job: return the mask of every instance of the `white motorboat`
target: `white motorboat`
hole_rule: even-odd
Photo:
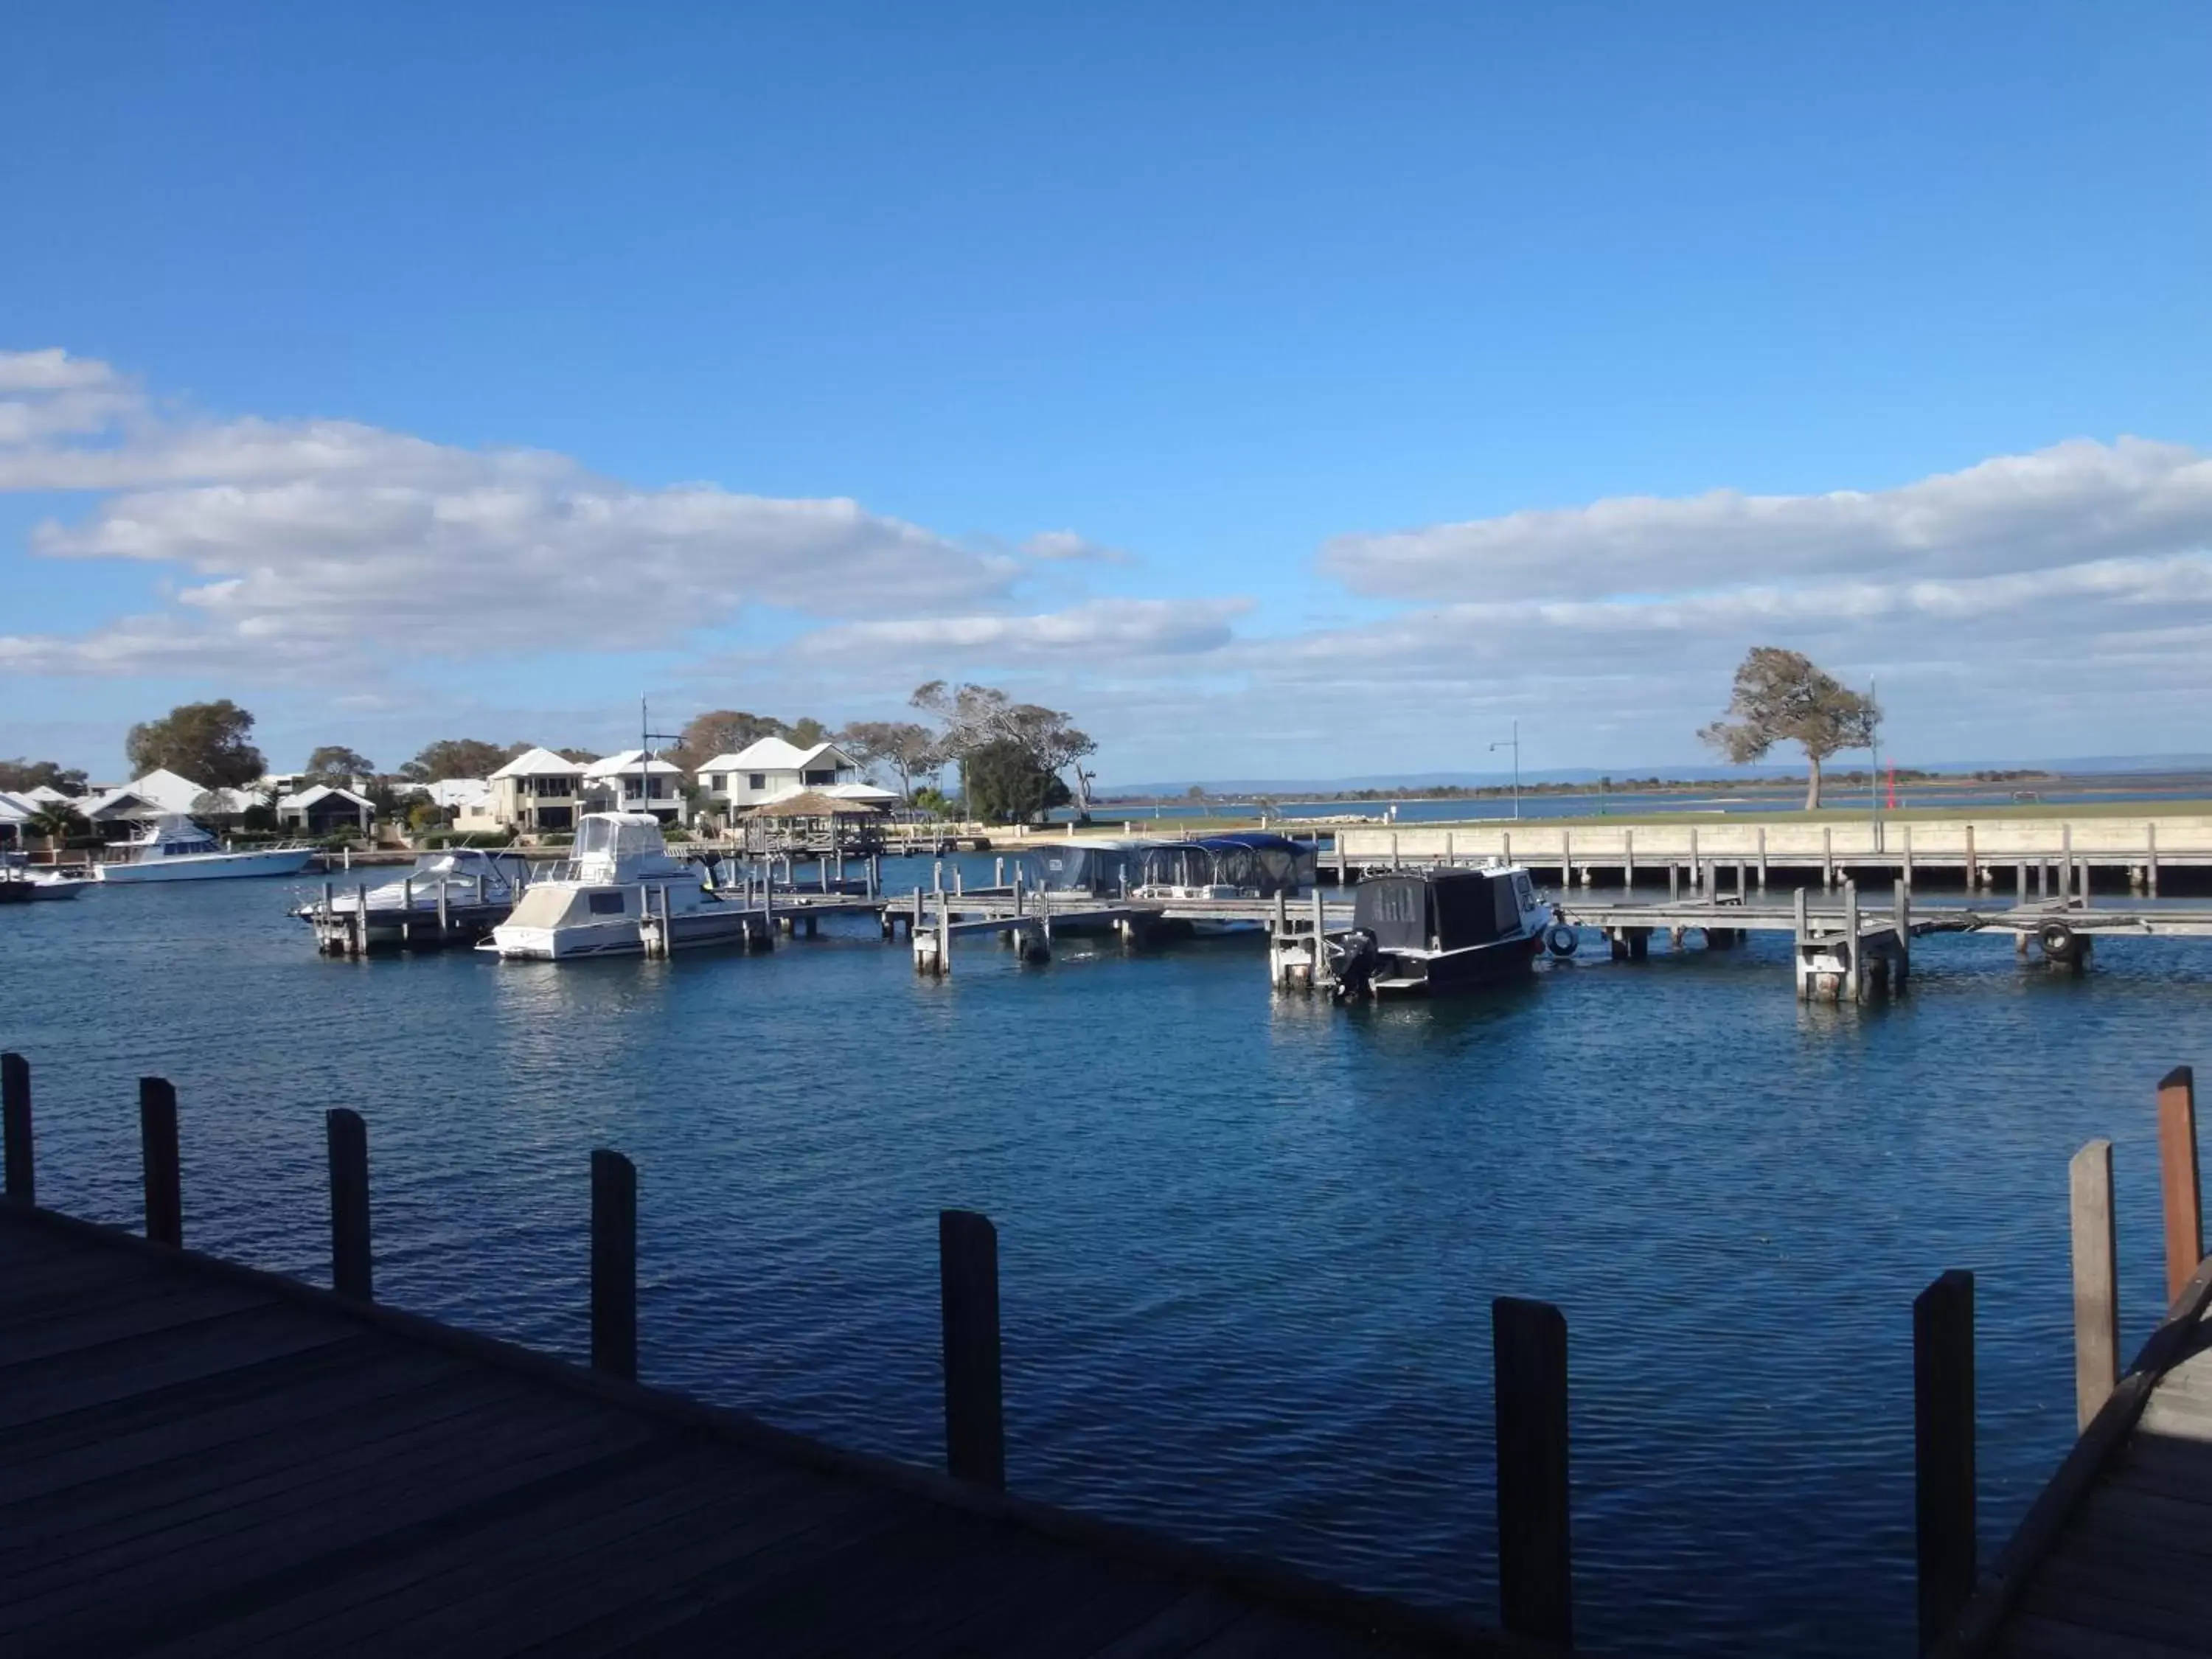
[[[279,847],[242,852],[225,852],[212,835],[186,815],[167,815],[152,821],[126,845],[122,860],[96,864],[93,874],[104,884],[294,875],[304,870],[315,854],[313,847]]]
[[[365,890],[366,903],[373,919],[383,912],[414,911],[434,915],[442,899],[450,911],[465,906],[512,905],[529,883],[531,872],[527,859],[518,853],[460,848],[421,854],[405,874]],[[331,914],[349,914],[360,907],[362,892],[334,890],[330,900]],[[309,919],[321,910],[320,902],[295,909],[296,915]]]
[[[57,868],[32,868],[21,855],[0,855],[0,899],[18,902],[51,901],[75,898],[84,888],[92,884],[89,878],[67,874]]]
[[[587,813],[580,822],[573,857],[557,876],[532,884],[508,916],[477,949],[494,951],[504,958],[557,960],[644,952],[648,928],[659,930],[671,949],[737,942],[745,938],[750,912],[705,890],[700,868],[668,854],[659,820],[647,812]]]

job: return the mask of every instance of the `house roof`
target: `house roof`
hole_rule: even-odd
[[[543,747],[533,747],[497,769],[491,775],[494,779],[513,777],[550,775],[577,776],[584,774],[584,766]]]
[[[592,779],[612,778],[625,774],[636,774],[641,769],[648,774],[680,775],[682,769],[673,763],[657,757],[643,761],[644,750],[627,750],[591,763],[583,769],[582,776]]]
[[[303,810],[327,799],[336,797],[353,804],[357,807],[374,810],[371,801],[349,789],[325,785],[317,785],[284,799],[281,804],[283,808]]]
[[[0,792],[0,823],[21,823],[35,815],[39,808],[28,797]]]
[[[472,778],[450,778],[435,781],[423,787],[434,804],[442,807],[466,805],[487,799],[492,793],[489,780]]]
[[[789,799],[802,793],[814,793],[832,799],[879,804],[895,803],[901,798],[894,792],[866,783],[853,782],[819,787],[810,792],[794,784],[768,798],[763,805],[771,805]]]
[[[697,769],[702,771],[802,771],[816,765],[825,753],[836,755],[837,766],[852,769],[857,763],[832,742],[825,741],[803,750],[781,738],[770,737],[760,738],[741,751],[717,756]]]
[[[866,801],[831,795],[819,790],[804,790],[750,809],[746,817],[775,819],[807,817],[865,817],[878,816],[882,809]]]
[[[76,799],[49,785],[40,785],[16,794],[16,799],[36,804],[53,804],[71,802]]]
[[[164,769],[158,769],[131,782],[110,790],[82,807],[87,818],[122,816],[137,808],[139,816],[190,815],[203,797],[213,795],[222,804],[216,810],[225,812],[240,812],[258,803],[257,797],[245,791],[208,787]]]

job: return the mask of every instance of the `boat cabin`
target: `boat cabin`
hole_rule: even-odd
[[[1354,896],[1354,928],[1370,935],[1382,952],[1438,952],[1459,951],[1523,938],[1527,933],[1523,914],[1535,909],[1537,901],[1525,869],[1491,871],[1433,871],[1370,876],[1358,883]]]

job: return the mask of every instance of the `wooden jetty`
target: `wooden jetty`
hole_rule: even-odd
[[[636,1170],[617,1152],[592,1154],[590,1370],[384,1307],[374,1301],[366,1131],[351,1110],[329,1113],[332,1291],[185,1251],[175,1092],[160,1079],[141,1083],[147,1236],[140,1239],[36,1208],[28,1066],[4,1055],[7,1202],[0,1204],[0,1643],[10,1655],[496,1654],[1206,1656],[1535,1655],[1565,1653],[1572,1632],[1567,1524],[1565,1324],[1555,1308],[1502,1297],[1497,1304],[1502,1635],[1454,1616],[1327,1585],[1279,1567],[1097,1520],[1006,1493],[995,1231],[983,1216],[949,1210],[939,1218],[946,1473],[852,1453],[637,1382]]]
[[[1751,871],[1762,891],[1771,872],[1819,873],[1823,890],[1832,890],[1847,876],[1905,879],[1942,872],[1971,891],[1998,890],[2008,870],[2022,898],[2033,879],[2039,896],[2068,896],[2084,890],[2097,873],[2150,897],[2159,896],[2161,871],[2212,869],[2212,816],[2171,815],[2154,817],[1990,818],[1620,823],[1515,822],[1346,827],[1336,834],[1334,861],[1340,881],[1369,871],[1435,862],[1518,862],[1568,884],[1594,885],[1601,872],[1617,874],[1626,887],[1672,868],[1677,874],[1719,864]]]
[[[1972,1541],[1972,1350],[1948,1389],[1965,1400],[1966,1439],[1954,1439],[1939,1459],[1952,1470],[1939,1513],[1923,1512],[1921,1625],[1923,1650],[1949,1659],[2171,1659],[2212,1654],[2212,1262],[2204,1259],[2193,1073],[2180,1067],[2160,1082],[2157,1097],[2168,1312],[2124,1374],[2118,1372],[2116,1235],[2111,1142],[2094,1140],[2076,1155],[2070,1170],[2078,1440],[1986,1571],[1978,1573]],[[1931,1553],[1941,1565],[1933,1585],[1927,1571]]]

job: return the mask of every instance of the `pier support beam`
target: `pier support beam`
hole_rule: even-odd
[[[591,1362],[592,1369],[632,1381],[636,1378],[636,1176],[633,1163],[620,1152],[596,1148],[590,1156],[591,1195],[590,1274]]]
[[[145,1237],[153,1243],[181,1249],[181,1207],[178,1116],[175,1091],[169,1081],[148,1076],[140,1079],[140,1111],[144,1186]]]
[[[9,1201],[27,1206],[35,1205],[35,1188],[30,1066],[21,1053],[0,1054],[0,1132],[4,1132],[5,1195]]]
[[[1977,1572],[1973,1278],[1968,1272],[1947,1271],[1916,1298],[1913,1309],[1916,1506],[1919,1646],[1924,1653],[1943,1635],[1972,1592]]]
[[[2118,1290],[2111,1141],[2100,1139],[2087,1143],[2072,1158],[2069,1170],[2077,1432],[2087,1428],[2118,1383]]]
[[[1566,1644],[1572,1641],[1572,1586],[1569,1493],[1569,1438],[1567,1332],[1563,1315],[1554,1305],[1500,1297],[1492,1302],[1500,1623],[1512,1635]]]
[[[2158,1124],[2166,1267],[2166,1285],[2169,1304],[2179,1297],[2196,1273],[2203,1255],[2201,1198],[2192,1068],[2182,1066],[2160,1080],[2158,1091]]]
[[[951,1477],[998,1490],[1005,1489],[1001,1346],[996,1235],[993,1223],[977,1212],[945,1209],[939,1217],[941,1313],[947,1469]]]
[[[326,1135],[332,1255],[332,1287],[337,1295],[364,1302],[374,1300],[368,1156],[365,1124],[357,1111],[339,1107],[326,1112]]]

